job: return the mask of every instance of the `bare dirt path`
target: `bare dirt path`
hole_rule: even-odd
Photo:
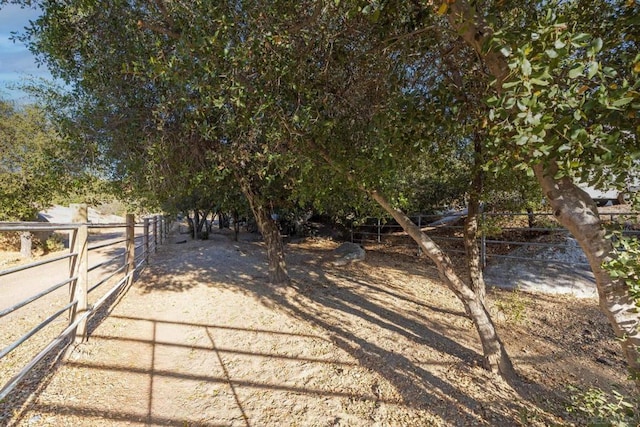
[[[64,307],[70,301],[69,268],[69,258],[63,258],[58,260],[0,277],[0,310],[5,310],[48,290],[55,289],[23,307],[0,318],[0,349],[4,349]],[[124,231],[123,227],[115,229],[108,228],[90,232],[89,241],[89,282],[92,286],[100,282],[105,282],[89,293],[89,304],[96,302],[122,277],[122,273],[114,275],[125,264]],[[51,325],[41,330],[24,344],[10,352],[0,363],[0,385],[4,386],[17,372],[64,329],[68,323],[68,313],[62,312]],[[60,258],[68,254],[69,250],[65,249],[29,260],[20,260],[19,265]],[[142,248],[137,248],[137,255],[141,255]]]
[[[331,249],[338,245],[329,241],[310,241],[288,245],[288,263],[295,285],[286,289],[268,286],[264,248],[256,241],[233,242],[227,234],[213,234],[211,240],[163,246],[153,263],[93,332],[88,342],[75,349],[51,376],[41,379],[38,393],[20,405],[10,401],[0,404],[0,423],[19,426],[115,426],[138,425],[207,426],[444,426],[578,425],[582,422],[566,412],[569,384],[607,388],[616,383],[622,391],[630,392],[619,350],[594,301],[494,291],[488,296],[502,336],[522,378],[510,386],[481,368],[480,345],[474,327],[455,298],[439,281],[435,270],[422,259],[400,253],[369,251],[365,262],[342,267],[331,266]]]

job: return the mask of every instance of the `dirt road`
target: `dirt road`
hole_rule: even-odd
[[[294,284],[286,288],[268,286],[264,248],[256,241],[233,242],[226,234],[213,234],[210,240],[163,247],[151,266],[91,334],[89,342],[78,347],[50,376],[46,371],[31,379],[31,397],[19,397],[0,404],[0,424],[19,426],[372,426],[585,425],[585,420],[565,411],[569,397],[566,385],[609,387],[614,382],[625,392],[632,388],[625,380],[624,362],[604,318],[598,313],[595,301],[561,296],[531,296],[523,292],[490,291],[489,302],[503,340],[522,378],[510,385],[482,369],[481,344],[455,295],[439,282],[435,269],[424,259],[402,253],[368,250],[366,262],[340,267],[331,266],[331,251],[338,244],[319,240],[287,245],[287,261]]]

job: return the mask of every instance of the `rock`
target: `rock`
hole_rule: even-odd
[[[345,242],[333,251],[333,253],[336,259],[332,264],[335,266],[341,266],[346,265],[353,262],[364,261],[366,253],[364,249],[360,245],[353,243],[349,242]]]

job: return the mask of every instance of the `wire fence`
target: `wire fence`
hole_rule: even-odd
[[[158,215],[143,219],[142,223],[135,224],[133,215],[126,215],[126,223],[92,224],[88,222],[86,205],[72,205],[73,214],[72,223],[58,224],[35,222],[0,222],[0,233],[69,233],[69,244],[66,252],[22,265],[0,270],[0,376],[0,401],[7,397],[29,373],[36,366],[56,349],[86,339],[88,321],[132,284],[157,248],[166,241],[168,234],[168,220]],[[17,354],[25,347],[26,354]]]
[[[567,253],[576,252],[577,244],[570,236],[569,232],[559,224],[552,213],[544,212],[483,212],[479,217],[478,243],[483,267],[493,260],[506,259],[517,261],[530,261],[532,255],[538,255],[543,252]],[[464,254],[464,221],[466,217],[466,209],[447,215],[417,214],[410,216],[412,221],[449,254]],[[362,245],[373,244],[414,248],[419,252],[417,245],[391,217],[368,217],[351,226],[351,241]],[[640,236],[640,212],[618,212],[602,211],[599,215],[609,228],[621,231],[625,235]],[[551,264],[588,265],[585,257],[546,257],[540,256],[539,261]]]

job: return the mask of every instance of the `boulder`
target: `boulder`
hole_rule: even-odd
[[[364,249],[360,245],[350,242],[345,242],[333,251],[333,253],[335,260],[331,263],[335,266],[343,266],[353,262],[363,261],[365,259],[366,253]]]

